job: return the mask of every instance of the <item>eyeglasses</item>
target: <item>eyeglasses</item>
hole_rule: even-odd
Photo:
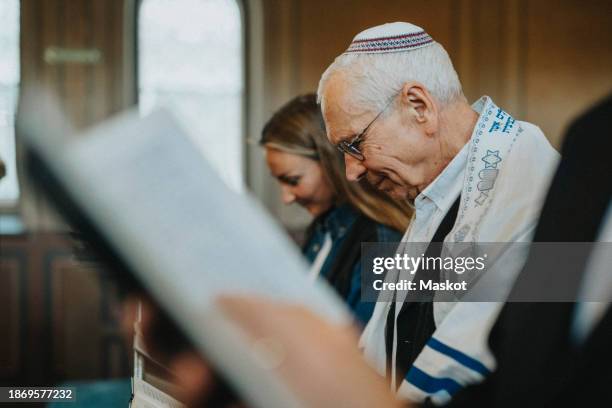
[[[337,146],[338,150],[344,154],[348,154],[353,157],[360,161],[366,160],[363,154],[359,149],[359,145],[363,140],[366,134],[369,129],[376,121],[387,109],[391,104],[395,98],[391,98],[389,102],[385,106],[374,118],[364,129],[364,130],[355,136],[349,141],[344,141],[340,142]]]

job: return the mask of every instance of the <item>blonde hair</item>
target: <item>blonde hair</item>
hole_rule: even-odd
[[[336,204],[348,203],[371,219],[404,233],[410,221],[412,211],[408,204],[394,201],[386,195],[378,191],[365,181],[350,182],[345,178],[344,157],[327,139],[324,123],[320,108],[317,103],[316,94],[312,93],[294,98],[274,114],[264,127],[262,131],[261,145],[310,158],[319,162],[324,174],[335,195]]]

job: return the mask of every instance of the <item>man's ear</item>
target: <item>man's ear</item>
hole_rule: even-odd
[[[426,133],[430,135],[436,133],[438,129],[438,107],[436,102],[425,86],[418,82],[410,81],[403,85],[400,96],[402,106],[408,110],[416,124],[423,126]]]

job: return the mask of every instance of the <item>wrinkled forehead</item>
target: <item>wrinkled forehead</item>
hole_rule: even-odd
[[[351,139],[356,134],[360,132],[367,123],[367,119],[370,115],[370,111],[364,109],[356,104],[352,95],[350,86],[339,72],[330,78],[323,90],[323,114],[328,138],[332,144],[336,145],[342,141]]]

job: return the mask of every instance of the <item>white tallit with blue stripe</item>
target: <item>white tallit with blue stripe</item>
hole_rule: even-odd
[[[446,213],[460,194],[459,212],[454,227],[445,239],[445,243],[462,242],[516,242],[529,241],[535,227],[543,199],[559,156],[537,126],[516,120],[506,112],[496,106],[490,98],[485,96],[472,106],[480,115],[469,142],[434,181],[415,200],[415,218],[403,238],[408,248],[410,242],[429,242]],[[400,385],[392,382],[400,397],[422,402],[427,396],[436,404],[446,403],[461,387],[480,381],[495,369],[495,361],[487,346],[488,335],[503,303],[485,302],[435,302],[434,307],[435,331]],[[365,356],[381,374],[395,378],[395,372],[386,373],[385,328],[390,302],[380,301],[360,340]],[[496,263],[488,266],[486,275],[480,280],[494,281],[501,292],[500,299],[507,293],[526,259],[525,247],[521,247],[523,252],[513,249],[497,254]],[[407,292],[397,292],[396,319]],[[395,332],[392,370],[395,370],[397,332]],[[388,273],[387,280],[397,279],[397,274]]]

